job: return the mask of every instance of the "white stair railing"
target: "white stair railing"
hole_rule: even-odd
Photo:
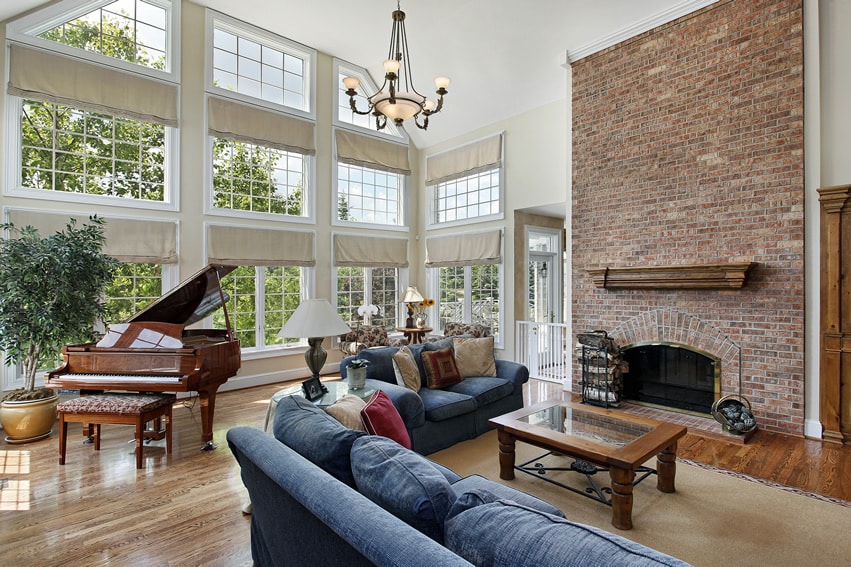
[[[528,321],[516,321],[516,345],[517,360],[529,369],[530,377],[564,384],[569,382],[571,375],[571,356],[572,352],[570,330],[567,324],[559,323],[540,323]]]

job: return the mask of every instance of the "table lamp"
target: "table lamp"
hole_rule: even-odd
[[[423,297],[415,286],[408,286],[403,295],[401,301],[407,306],[407,319],[405,325],[406,328],[414,328],[413,314],[414,314],[411,304],[423,301]]]
[[[281,329],[277,336],[288,338],[307,338],[309,347],[304,355],[307,366],[311,372],[312,377],[317,379],[327,357],[327,351],[321,346],[325,337],[345,334],[351,330],[329,302],[324,299],[303,300]]]

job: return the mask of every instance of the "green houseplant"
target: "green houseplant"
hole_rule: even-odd
[[[366,373],[369,360],[357,358],[350,361],[347,365],[347,379],[350,389],[355,390],[365,388]]]
[[[0,418],[9,440],[39,438],[48,434],[55,420],[55,392],[49,388],[35,388],[36,371],[43,356],[58,352],[64,344],[89,341],[96,337],[95,324],[104,314],[102,302],[104,291],[118,262],[102,252],[105,241],[103,219],[94,216],[78,227],[76,219],[71,219],[62,231],[44,237],[31,225],[20,229],[9,223],[0,225],[7,237],[0,240],[0,349],[4,351],[6,365],[22,365],[24,387],[5,394],[0,405]],[[54,414],[46,432],[30,435],[32,431],[20,431],[19,410],[26,407],[25,402],[43,401],[54,399],[51,410]],[[27,423],[34,421],[31,417],[22,420]]]

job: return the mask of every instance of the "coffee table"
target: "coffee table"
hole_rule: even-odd
[[[612,507],[612,525],[625,531],[632,528],[633,487],[649,475],[657,475],[657,490],[666,493],[675,492],[675,482],[677,441],[687,433],[687,427],[629,415],[619,411],[565,401],[555,402],[549,400],[491,419],[489,423],[497,428],[499,445],[500,479],[512,480],[516,469],[601,501]],[[606,496],[607,489],[600,490],[594,484],[595,494],[588,494],[545,477],[546,470],[573,470],[587,475],[590,481],[595,472],[608,470],[611,480],[611,498]],[[540,447],[549,452],[515,467],[515,445],[517,441]],[[577,460],[568,468],[548,469],[539,464],[528,467],[549,454],[567,455]],[[657,454],[657,469],[642,466],[653,454]]]

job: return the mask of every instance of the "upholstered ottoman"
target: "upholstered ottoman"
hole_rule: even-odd
[[[145,423],[162,417],[164,421],[167,454],[172,452],[172,406],[175,400],[175,395],[159,394],[99,394],[80,397],[58,403],[60,453],[59,460],[60,466],[65,464],[67,436],[67,423],[74,422],[93,425],[94,445],[95,451],[100,449],[101,423],[131,424],[136,426],[135,445],[136,465],[137,469],[143,468],[142,455]]]

